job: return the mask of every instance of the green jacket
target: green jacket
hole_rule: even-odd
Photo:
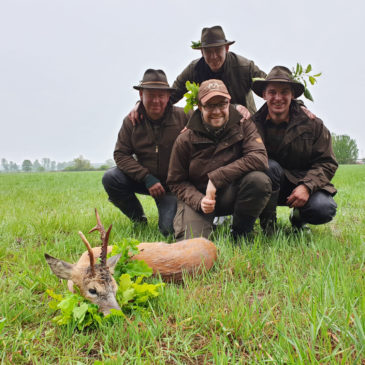
[[[169,105],[158,127],[154,132],[152,122],[145,116],[142,121],[134,126],[127,116],[123,121],[122,127],[119,132],[114,152],[114,157],[117,167],[135,181],[142,182],[147,175],[151,174],[155,177],[166,187],[166,181],[169,162],[171,152],[174,141],[186,124],[189,118],[184,112],[182,108]]]
[[[200,111],[196,109],[187,125],[188,130],[178,136],[172,151],[167,182],[171,191],[180,199],[197,211],[200,211],[200,202],[205,195],[208,179],[212,181],[217,190],[225,187],[242,177],[248,172],[257,170],[263,171],[268,167],[267,154],[263,143],[254,125],[251,121],[240,123],[241,115],[230,105],[230,117],[224,132],[218,140],[214,141],[203,126]]]
[[[266,77],[266,74],[257,67],[254,62],[232,52],[227,52],[226,59],[222,71],[217,73],[212,72],[203,57],[191,62],[176,79],[173,86],[177,90],[172,93],[170,100],[173,104],[179,101],[187,91],[185,85],[186,81],[195,82],[201,84],[203,81],[211,79],[219,79],[224,82],[231,96],[231,104],[240,104],[247,107],[251,114],[256,113],[256,108],[251,88],[252,82],[252,78],[257,77]]]
[[[332,195],[336,195],[336,190],[330,182],[336,172],[338,165],[333,151],[330,133],[320,118],[310,119],[296,102],[292,102],[290,108],[289,123],[284,137],[278,149],[276,155],[280,157],[275,159],[284,170],[285,175],[290,182],[296,185],[303,184],[308,187],[311,193],[321,189],[328,192]],[[266,102],[252,118],[265,144],[265,132],[266,118],[269,113]]]

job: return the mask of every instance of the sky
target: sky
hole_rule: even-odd
[[[171,85],[178,74],[194,59],[200,57],[200,51],[190,49],[191,41],[199,41],[203,27],[222,25],[227,39],[236,41],[229,50],[254,61],[262,70],[269,72],[274,65],[282,65],[292,68],[298,62],[304,65],[311,64],[315,73],[322,72],[317,84],[310,88],[315,103],[304,99],[306,106],[321,119],[332,133],[348,135],[356,140],[359,150],[359,157],[365,157],[365,114],[360,107],[365,84],[364,60],[365,4],[363,0],[332,1],[254,0],[201,0],[197,1],[155,0],[122,1],[112,0],[0,0],[0,157],[21,164],[24,159],[39,160],[46,157],[59,162],[70,161],[81,155],[92,162],[103,162],[112,158],[117,135],[123,120],[138,99],[138,91],[132,88],[138,84],[147,68],[164,69]],[[258,108],[264,102],[259,98],[255,98]]]

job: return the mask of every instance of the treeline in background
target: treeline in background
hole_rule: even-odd
[[[111,167],[115,165],[114,160],[110,159],[106,161],[102,164],[92,163],[81,155],[72,161],[66,162],[57,162],[52,160],[48,158],[37,159],[33,161],[26,159],[19,165],[13,161],[9,161],[5,158],[1,158],[1,172],[37,172],[60,171],[85,171],[106,170]]]
[[[101,164],[92,163],[81,155],[72,161],[66,162],[60,162],[52,161],[48,158],[43,158],[39,161],[37,158],[34,162],[28,159],[24,160],[21,165],[11,161],[8,162],[6,158],[1,158],[1,172],[34,172],[57,171],[83,171],[106,170],[116,164],[112,159],[108,159],[105,163]],[[334,153],[339,164],[365,164],[365,158],[359,159],[359,150],[356,141],[347,135],[340,135],[332,134],[332,141]]]

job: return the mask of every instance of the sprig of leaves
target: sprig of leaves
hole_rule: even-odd
[[[185,85],[188,92],[184,94],[184,96],[186,100],[186,104],[184,108],[184,112],[187,114],[190,110],[194,110],[194,107],[198,105],[198,100],[199,84],[198,84],[194,82],[186,81]]]
[[[192,42],[191,47],[193,49],[199,49],[201,46],[201,42],[200,40],[196,42],[194,41],[190,41]]]
[[[304,90],[304,95],[305,97],[313,102],[314,101],[312,96],[308,88],[307,87],[307,78],[311,85],[313,85],[317,82],[317,78],[323,73],[319,73],[312,75],[309,73],[313,70],[311,64],[308,64],[308,66],[304,68],[300,63],[297,63],[295,69],[293,66],[292,71],[292,73],[293,79],[304,84],[305,89]]]

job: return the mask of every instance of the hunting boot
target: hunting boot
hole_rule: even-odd
[[[241,215],[239,220],[234,217],[233,218],[233,222],[231,232],[231,234],[233,238],[236,243],[238,242],[240,238],[242,238],[246,239],[249,235],[250,232],[252,232],[256,219],[256,217],[254,217],[246,215]]]
[[[289,219],[294,230],[299,231],[304,231],[309,233],[310,232],[310,228],[306,224],[306,222],[301,219],[299,209],[294,208],[291,212]]]
[[[142,207],[139,201],[135,196],[134,199],[129,199],[129,202],[124,201],[120,201],[116,202],[110,200],[114,205],[122,211],[133,223],[137,223],[146,224],[148,223]]]
[[[277,222],[276,209],[278,202],[279,194],[279,190],[275,190],[277,191],[273,191],[269,200],[263,211],[261,212],[260,217],[260,225],[263,231],[266,235],[273,235],[277,229]]]

